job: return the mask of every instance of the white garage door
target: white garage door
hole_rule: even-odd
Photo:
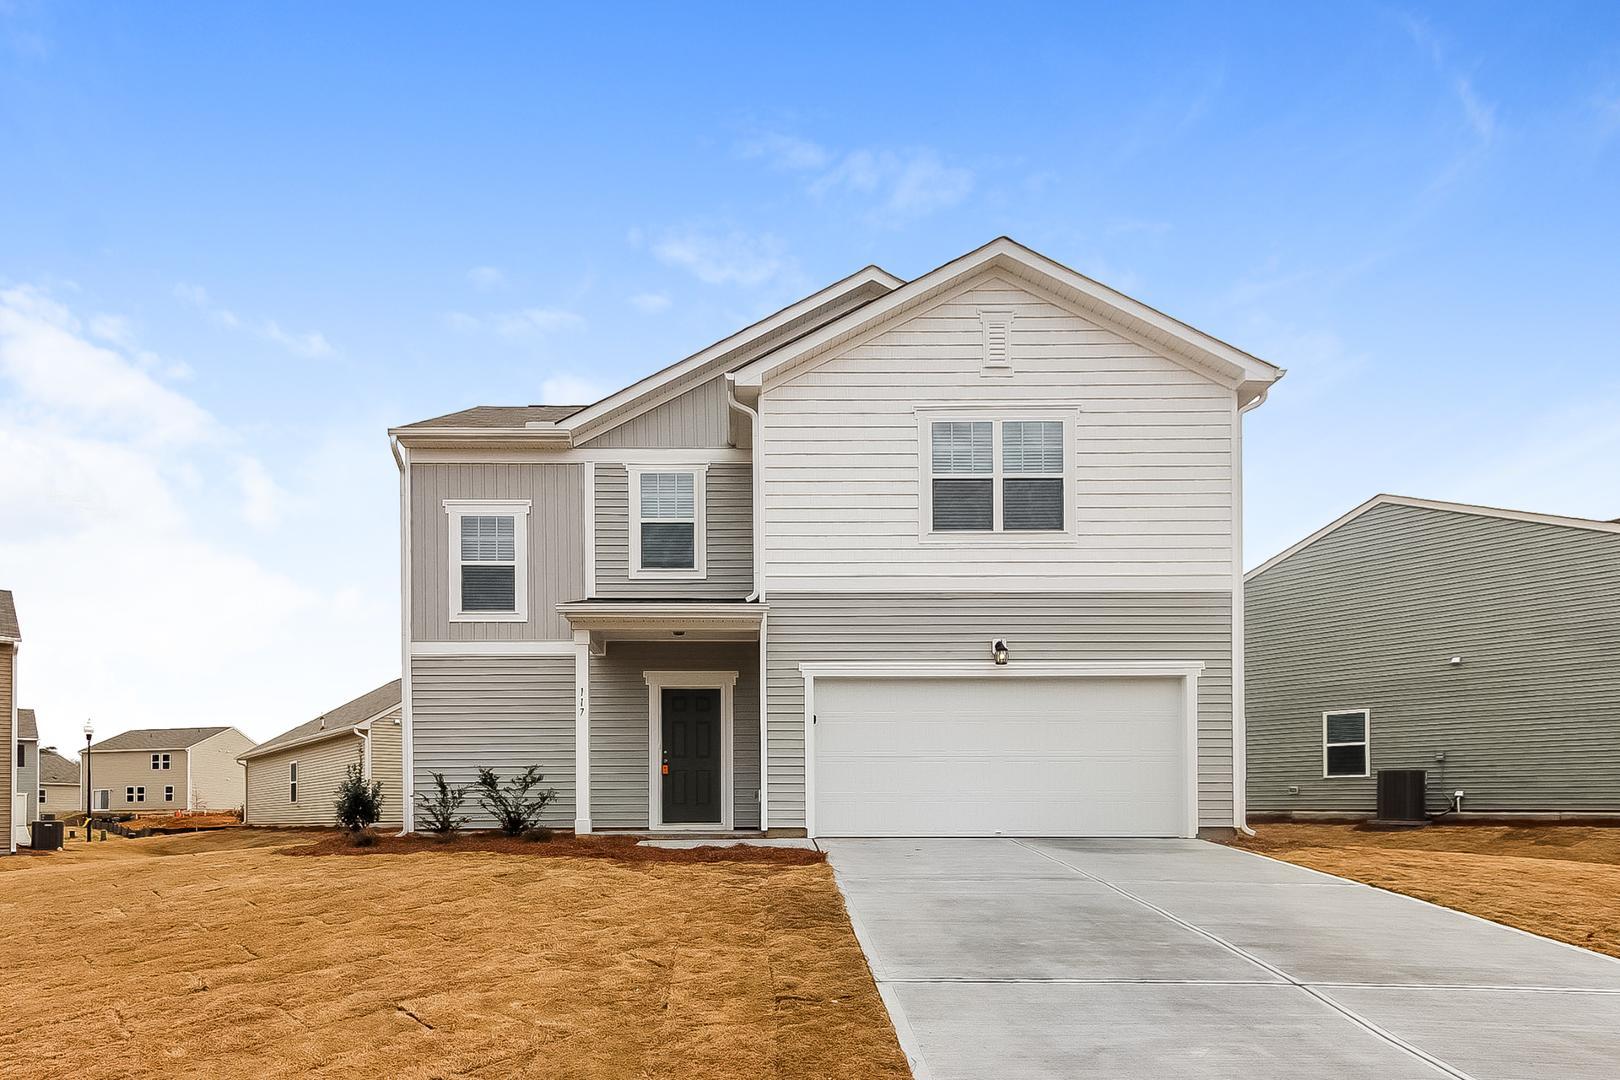
[[[840,678],[814,680],[814,834],[822,836],[1179,836],[1189,831],[1183,681],[1172,678],[939,678]]]

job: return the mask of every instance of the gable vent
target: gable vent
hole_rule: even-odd
[[[1013,373],[1011,353],[1011,328],[1015,312],[1009,309],[980,309],[978,313],[982,328],[984,349],[981,374],[989,376],[1009,376]]]

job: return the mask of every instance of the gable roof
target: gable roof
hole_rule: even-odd
[[[94,744],[89,748],[93,751],[142,750],[183,750],[225,731],[232,730],[228,725],[205,727],[163,728],[136,729],[124,732]]]
[[[239,756],[237,760],[244,760],[320,739],[352,732],[360,725],[400,706],[402,699],[401,680],[396,679],[253,747]]]
[[[0,590],[0,641],[9,641],[14,642],[22,640],[12,592],[8,590]]]
[[[1620,535],[1620,522],[1545,514],[1471,504],[1424,499],[1380,493],[1260,564],[1243,576],[1246,583],[1343,526],[1376,508],[1383,506],[1401,506],[1442,511],[1475,516],[1579,529]]]
[[[38,732],[35,711],[31,709],[17,708],[17,715],[18,725],[16,738],[21,741],[38,741]]]
[[[584,406],[574,405],[531,405],[527,406],[478,406],[409,424],[395,430],[402,432],[432,431],[446,429],[507,429],[522,428],[531,423],[550,424],[579,411]]]
[[[1284,370],[1196,329],[1003,236],[897,288],[880,299],[738,369],[734,376],[738,387],[761,388],[777,374],[794,365],[828,356],[876,324],[897,318],[941,296],[974,277],[994,270],[1045,289],[1059,300],[1112,329],[1238,391],[1240,405],[1259,398],[1269,386],[1285,374]]]
[[[77,785],[80,781],[80,765],[75,761],[70,760],[53,750],[43,749],[38,756],[40,784],[68,784]]]

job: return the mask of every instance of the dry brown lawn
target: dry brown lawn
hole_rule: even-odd
[[[1256,824],[1257,839],[1240,839],[1239,846],[1323,871],[1403,893],[1552,938],[1620,957],[1620,827],[1440,825],[1409,831],[1374,831],[1348,825],[1302,824]]]
[[[898,1078],[910,1075],[825,863],[803,852],[733,858],[630,855],[599,845],[577,852],[571,840],[511,852],[390,843],[358,853],[305,833],[237,830],[110,842],[0,860],[0,1059],[5,1075],[34,1077],[528,1077]],[[343,854],[291,854],[313,842]]]

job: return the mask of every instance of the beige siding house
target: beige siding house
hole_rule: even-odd
[[[82,782],[89,786],[94,812],[137,815],[197,811],[240,811],[245,801],[245,777],[237,757],[252,746],[252,740],[234,727],[208,727],[136,729],[93,744],[81,760]]]
[[[391,430],[401,474],[403,718],[406,803],[437,774],[466,784],[480,765],[507,772],[538,764],[557,793],[552,822],[578,830],[765,831],[815,835],[1020,835],[1179,836],[1227,832],[1243,821],[1241,493],[1243,414],[1259,404],[1282,371],[1003,237],[910,281],[870,266],[590,406],[478,407]]]
[[[380,825],[398,827],[403,821],[401,790],[401,683],[397,679],[273,738],[239,755],[246,772],[246,824],[272,826],[335,826],[334,805],[338,789],[350,766],[359,765],[365,778],[381,783],[383,803]]]
[[[37,796],[40,817],[64,818],[84,809],[79,764],[67,758],[50,748],[41,750],[39,758],[39,776]]]
[[[6,590],[0,590],[0,729],[8,754],[6,768],[0,768],[0,853],[14,853],[18,845],[18,833],[26,829],[28,800],[15,798],[19,790],[16,755],[17,733],[19,729],[16,700],[17,692],[17,661],[21,635],[12,593]]]
[[[1444,812],[1461,791],[1461,813],[1620,815],[1620,524],[1380,494],[1248,574],[1247,605],[1249,805],[1266,814],[1370,816],[1375,811],[1376,774],[1383,769],[1426,769],[1430,812]]]

